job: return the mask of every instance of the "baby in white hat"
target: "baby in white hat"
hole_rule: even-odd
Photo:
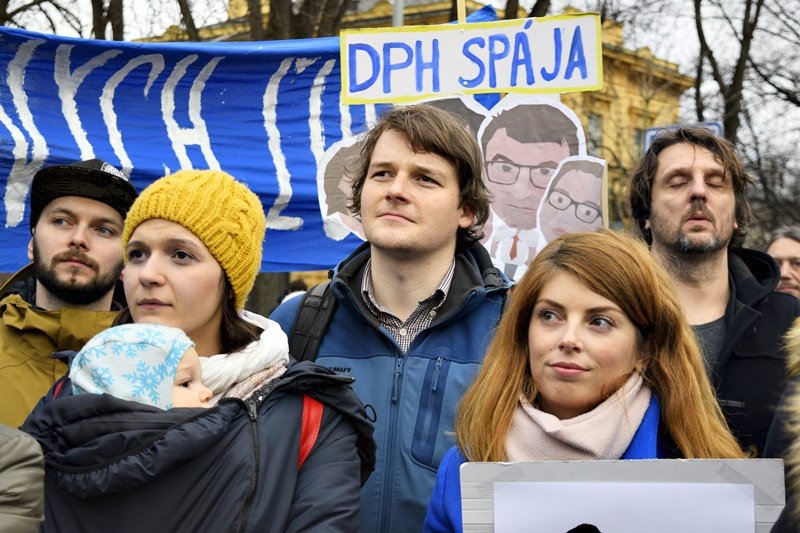
[[[75,357],[70,366],[70,377],[74,394],[109,394],[121,399],[136,401],[164,409],[176,407],[208,407],[213,392],[202,384],[202,368],[193,342],[181,329],[155,324],[128,324],[110,328],[94,336]]]

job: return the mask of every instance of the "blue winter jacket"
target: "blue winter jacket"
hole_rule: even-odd
[[[427,504],[435,483],[436,471],[444,454],[454,443],[454,418],[458,402],[475,377],[500,315],[503,301],[509,285],[507,278],[493,267],[488,254],[482,246],[475,245],[457,253],[454,276],[448,295],[433,324],[417,336],[405,355],[390,334],[365,307],[360,292],[364,266],[370,255],[369,243],[365,243],[335,268],[331,286],[337,302],[334,314],[321,343],[316,362],[356,379],[353,389],[374,417],[377,452],[376,469],[361,491],[360,532],[420,532],[424,520]],[[301,298],[294,298],[281,305],[271,316],[290,335]]]
[[[423,531],[426,533],[463,532],[460,478],[460,466],[467,461],[459,449],[454,446],[447,453],[443,459],[437,474],[436,485],[429,504]],[[653,459],[674,457],[673,446],[665,435],[659,433],[660,406],[656,396],[652,394],[650,403],[643,419],[622,459]]]

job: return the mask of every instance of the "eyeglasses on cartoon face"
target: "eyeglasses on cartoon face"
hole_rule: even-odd
[[[590,224],[600,217],[600,210],[596,207],[586,203],[576,202],[564,190],[555,189],[548,194],[547,203],[558,210],[566,210],[575,204],[576,216],[579,220]]]
[[[520,165],[507,160],[494,160],[485,162],[486,175],[488,180],[494,183],[505,185],[512,185],[517,182],[522,169],[527,169],[530,181],[534,187],[541,189],[545,189],[549,182],[555,171],[555,167],[548,165],[541,165],[537,166],[527,165]]]

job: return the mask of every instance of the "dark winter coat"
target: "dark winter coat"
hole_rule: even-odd
[[[350,388],[351,378],[339,376],[313,363],[298,363],[246,400],[224,399],[211,409],[172,409],[168,411],[103,395],[62,396],[38,407],[21,428],[35,437],[44,449],[46,474],[45,523],[42,531],[183,531],[200,532],[257,531],[261,532],[336,531],[349,532],[357,529],[360,487],[375,465],[372,429],[362,406]],[[325,405],[316,442],[300,468],[298,462],[304,394]]]
[[[800,316],[800,299],[774,291],[780,279],[780,272],[774,260],[763,252],[747,249],[736,249],[729,253],[729,269],[732,293],[726,314],[726,337],[720,352],[720,362],[717,372],[710,376],[723,411],[733,434],[744,448],[754,447],[758,456],[762,454],[767,436],[776,408],[786,384],[785,352],[782,339],[796,317]]]

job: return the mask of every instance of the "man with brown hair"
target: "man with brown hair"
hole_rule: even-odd
[[[66,366],[51,355],[57,350],[79,350],[93,335],[110,326],[122,304],[113,302],[122,267],[122,227],[125,214],[136,197],[136,191],[126,176],[107,162],[94,159],[70,164],[46,167],[36,173],[31,186],[30,213],[31,239],[28,246],[28,256],[32,263],[20,271],[0,289],[0,423],[15,427],[19,426],[39,400],[66,371]]]
[[[779,399],[785,386],[784,352],[782,337],[800,311],[797,300],[775,291],[781,276],[775,262],[764,253],[741,247],[752,217],[746,195],[751,182],[733,148],[728,142],[705,129],[687,127],[660,133],[644,155],[629,184],[628,200],[636,226],[656,257],[670,274],[690,324],[694,329],[705,358],[706,367],[729,425],[742,446],[761,452]]]
[[[355,378],[354,390],[374,415],[378,455],[376,469],[361,492],[361,532],[420,532],[440,459],[454,442],[454,420],[457,403],[477,372],[508,289],[508,280],[492,266],[489,256],[480,243],[480,227],[488,217],[489,197],[481,178],[482,163],[477,142],[456,119],[430,105],[404,106],[391,110],[364,138],[362,156],[356,172],[349,208],[362,222],[367,241],[333,270],[330,287],[337,303],[332,318],[322,337],[316,361]],[[290,334],[302,299],[297,298],[280,306],[271,316]]]

